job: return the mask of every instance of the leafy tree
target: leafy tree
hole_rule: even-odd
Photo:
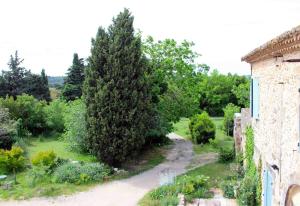
[[[227,104],[232,103],[236,105],[239,105],[237,96],[233,92],[233,88],[248,81],[246,77],[244,76],[233,75],[229,73],[228,75],[220,74],[217,70],[213,70],[211,74],[207,75],[202,75],[201,79],[198,84],[200,97],[199,106],[201,110],[207,111],[210,115],[215,116],[223,116],[223,109]]]
[[[148,37],[143,44],[143,51],[150,60],[150,64],[154,71],[154,82],[158,85],[153,87],[155,92],[158,93],[160,113],[169,122],[178,121],[180,117],[184,116],[188,117],[194,114],[198,111],[198,103],[199,101],[197,83],[198,82],[202,72],[207,72],[209,68],[207,65],[201,65],[196,63],[195,61],[200,55],[194,52],[192,47],[194,46],[193,42],[183,41],[181,44],[172,39],[168,39],[156,42],[152,37]]]
[[[244,108],[249,108],[250,104],[250,82],[249,80],[244,83],[242,83],[237,86],[235,85],[232,90],[233,93],[236,97],[238,101],[238,105]]]
[[[98,31],[96,39],[92,41],[92,54],[90,58],[89,70],[87,76],[85,94],[87,109],[89,138],[92,138],[92,151],[103,161],[111,165],[119,165],[130,156],[138,153],[144,143],[144,137],[147,130],[147,123],[150,100],[150,91],[146,76],[147,69],[146,60],[142,54],[140,37],[134,34],[133,21],[133,15],[126,9],[115,18],[107,33],[101,27]],[[95,105],[88,105],[91,103]],[[89,95],[95,95],[94,97]]]
[[[82,58],[79,58],[77,53],[75,53],[73,59],[73,63],[71,67],[68,70],[67,76],[64,81],[64,85],[63,92],[62,92],[64,97],[67,101],[74,100],[77,98],[80,98],[82,94],[82,87],[84,79],[84,70],[85,66]]]

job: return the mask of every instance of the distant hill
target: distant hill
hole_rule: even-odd
[[[48,81],[49,87],[53,87],[62,86],[64,82],[64,76],[48,76]]]

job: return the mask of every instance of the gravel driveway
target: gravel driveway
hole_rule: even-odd
[[[185,172],[187,167],[193,158],[193,152],[192,143],[173,133],[169,134],[169,136],[175,143],[174,147],[168,152],[166,161],[147,171],[127,179],[113,181],[97,186],[92,189],[69,196],[62,196],[51,198],[36,198],[20,201],[0,201],[0,206],[135,206],[142,197],[150,190],[160,185],[161,178],[164,171],[171,171],[177,175]]]

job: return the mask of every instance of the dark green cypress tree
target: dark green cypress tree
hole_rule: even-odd
[[[68,70],[67,76],[64,81],[64,86],[62,94],[67,101],[74,100],[77,98],[80,98],[82,94],[82,87],[84,79],[84,69],[85,67],[84,62],[82,58],[79,58],[77,53],[75,53],[73,57],[73,63],[71,67]]]
[[[95,94],[95,99],[91,98],[95,105],[87,114],[89,135],[93,140],[92,145],[92,151],[103,161],[109,164],[118,166],[130,156],[139,152],[145,141],[144,137],[147,132],[146,126],[149,112],[150,98],[149,85],[145,76],[147,71],[146,60],[142,54],[140,37],[134,34],[133,22],[134,18],[126,8],[122,13],[120,13],[109,28],[108,33],[108,49],[102,45],[106,43],[107,34],[102,30],[102,41],[95,40],[92,49],[92,54],[90,60],[90,67],[89,72],[94,71],[100,77],[96,81],[96,87],[92,92],[88,90],[92,88],[87,86],[85,95],[87,107],[91,107],[89,104],[89,93]],[[92,116],[93,121],[88,120]],[[87,78],[86,82],[92,81]],[[94,74],[88,74],[89,77]],[[94,129],[92,125],[96,125]],[[90,78],[94,81],[94,78]]]
[[[95,39],[92,39],[91,55],[88,60],[89,64],[85,72],[84,91],[83,89],[84,94],[84,98],[86,106],[86,117],[87,131],[86,142],[87,146],[91,151],[91,152],[95,154],[99,157],[101,152],[98,149],[101,142],[100,138],[101,128],[99,128],[99,117],[98,110],[101,105],[97,104],[96,98],[96,94],[98,90],[98,84],[100,84],[100,81],[103,81],[104,75],[104,67],[107,63],[108,47],[109,43],[109,39],[107,34],[104,29],[100,27],[98,31]]]
[[[45,100],[49,102],[51,100],[49,86],[48,82],[48,78],[46,74],[44,69],[42,69],[41,74],[41,79],[42,83],[41,88],[41,99]]]

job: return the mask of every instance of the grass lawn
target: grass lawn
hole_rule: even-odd
[[[12,186],[12,188],[7,190],[3,189],[0,189],[0,199],[26,199],[39,196],[49,196],[66,195],[85,190],[100,183],[102,182],[94,182],[81,185],[66,183],[53,183],[51,174],[43,177],[42,180],[34,185],[31,185],[28,180],[31,175],[31,170],[29,168],[17,174],[17,178],[18,184]],[[42,138],[30,138],[27,142],[26,140],[27,145],[26,149],[28,158],[31,159],[36,154],[41,151],[52,150],[57,154],[57,156],[62,158],[86,162],[93,162],[97,161],[94,156],[86,154],[80,154],[69,150],[66,142],[62,141],[55,137],[46,138],[40,137]],[[137,160],[126,162],[126,167],[124,168],[127,172],[112,176],[108,179],[117,179],[126,178],[136,174],[152,168],[165,160],[165,152],[171,145],[161,147],[149,148],[141,154]],[[7,182],[12,182],[14,176],[10,175],[7,180]]]
[[[43,151],[52,150],[57,154],[57,156],[65,159],[69,159],[77,161],[91,162],[95,162],[97,160],[94,156],[86,154],[81,154],[74,152],[73,152],[68,149],[68,145],[65,141],[60,140],[56,137],[53,137],[49,138],[31,138],[28,142],[27,150],[30,160],[33,156],[39,152]]]
[[[188,172],[178,177],[178,179],[182,178],[183,176],[184,175],[194,178],[199,175],[204,175],[209,177],[208,184],[209,188],[216,187],[220,187],[222,181],[227,179],[227,178],[232,176],[236,174],[230,169],[230,164],[216,163],[212,163],[197,168],[189,171]],[[176,205],[176,202],[171,202],[176,199],[177,195],[175,194],[172,195],[167,197],[166,196],[162,196],[162,198],[158,200],[151,197],[151,192],[148,192],[139,203],[140,206],[160,206],[167,205],[169,206]],[[166,199],[169,199],[171,203],[165,204]]]
[[[229,136],[226,135],[222,129],[222,127],[223,117],[213,117],[212,119],[216,126],[216,133],[215,140],[216,138],[216,143],[215,145],[209,144],[200,145],[194,144],[193,148],[195,153],[198,154],[206,153],[211,152],[218,152],[218,148],[221,147],[230,148],[233,146],[234,142],[233,138]],[[191,139],[191,137],[188,125],[189,125],[189,119],[187,118],[182,118],[181,120],[173,125],[174,127],[174,133],[175,133],[187,139]]]
[[[173,125],[174,129],[174,131],[173,132],[187,139],[190,139],[191,137],[189,129],[189,124],[190,120],[187,118],[181,118],[179,122],[178,122]]]

